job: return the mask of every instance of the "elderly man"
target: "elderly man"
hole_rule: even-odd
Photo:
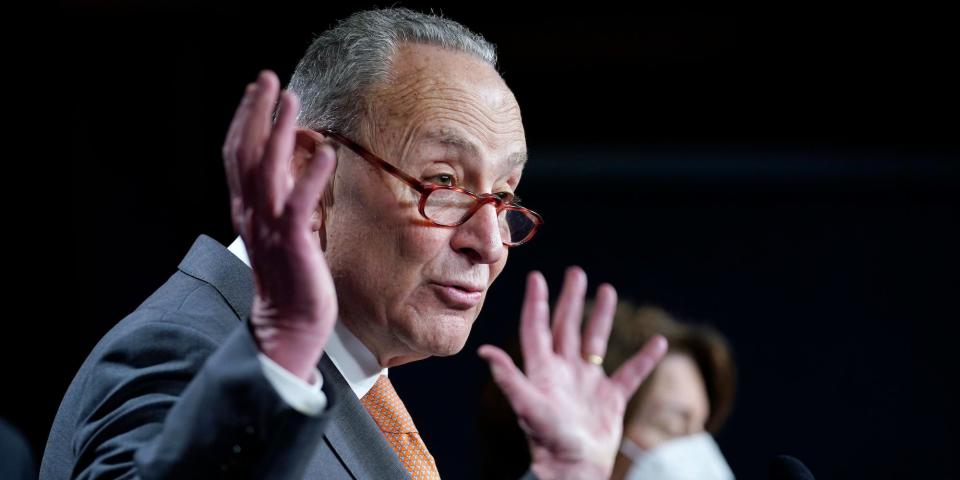
[[[439,478],[437,467],[387,377],[388,368],[462,349],[490,285],[505,266],[509,249],[530,240],[540,223],[540,216],[516,203],[514,195],[527,157],[519,105],[495,69],[495,51],[485,40],[453,21],[400,9],[359,12],[318,37],[301,60],[286,91],[280,91],[276,76],[266,71],[248,87],[228,132],[223,151],[234,225],[241,237],[226,249],[208,237],[199,238],[170,280],[102,339],[79,371],[60,408],[44,455],[41,478]],[[569,270],[550,325],[546,283],[539,273],[530,274],[521,319],[525,372],[521,372],[501,349],[486,345],[480,350],[529,436],[532,459],[529,475],[540,479],[609,477],[618,446],[625,403],[666,349],[661,338],[651,342],[611,378],[600,367],[616,299],[612,287],[605,285],[581,337],[580,320],[587,279],[580,269]]]

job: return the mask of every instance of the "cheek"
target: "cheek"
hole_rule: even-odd
[[[649,426],[639,420],[635,420],[628,427],[625,433],[636,445],[645,450],[649,450],[656,447],[665,440],[663,434],[657,429]]]
[[[412,266],[417,265],[422,266],[434,262],[442,262],[450,249],[450,239],[451,229],[426,226],[419,223],[420,216],[416,213],[417,217],[408,217],[403,221],[404,225],[398,227],[396,238],[396,244],[398,256],[401,261]],[[416,268],[418,273],[422,269]]]
[[[640,447],[647,450],[654,448],[669,439],[669,435],[663,429],[658,427],[655,420],[658,409],[656,399],[648,397],[644,402],[642,402],[625,429],[625,433]]]
[[[489,283],[492,284],[504,269],[508,258],[510,251],[508,247],[504,252],[503,256],[499,261],[494,264],[490,266],[490,279]]]
[[[448,258],[449,239],[446,229],[431,228],[416,224],[415,219],[409,215],[398,215],[368,234],[377,237],[376,247],[366,249],[365,254],[370,258],[369,262],[377,265],[376,271],[370,271],[372,294],[379,297],[391,318],[405,318],[423,308],[432,308],[436,302],[434,295],[426,284],[432,275],[441,271]]]

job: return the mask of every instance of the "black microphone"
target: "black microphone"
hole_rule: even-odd
[[[770,480],[815,480],[813,475],[807,467],[796,458],[786,455],[779,455],[770,463],[769,474]]]

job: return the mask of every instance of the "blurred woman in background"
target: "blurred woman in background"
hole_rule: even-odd
[[[735,385],[735,367],[728,343],[722,335],[711,327],[678,322],[662,309],[648,306],[637,308],[627,302],[621,302],[616,315],[604,365],[605,370],[612,373],[634,351],[655,334],[665,335],[669,344],[668,353],[627,406],[622,444],[612,476],[612,480],[658,480],[671,479],[726,480],[734,478],[713,437],[728,416],[733,404]]]

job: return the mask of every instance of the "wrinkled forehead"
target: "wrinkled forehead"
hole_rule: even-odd
[[[526,159],[525,135],[519,107],[514,96],[498,73],[488,64],[467,54],[446,50],[439,47],[416,45],[403,48],[395,56],[391,74],[371,91],[364,135],[368,141],[385,154],[401,160],[416,152],[441,149],[453,154],[495,162],[504,167],[521,167]]]

